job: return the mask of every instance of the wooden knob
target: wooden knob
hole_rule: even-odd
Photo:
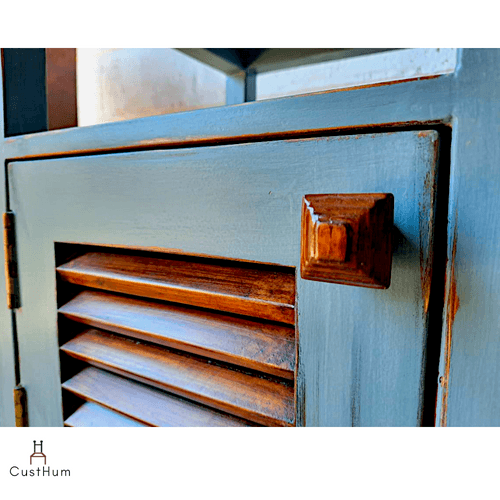
[[[394,196],[388,192],[375,194],[325,194],[307,195],[303,198],[301,234],[301,277],[305,279],[375,288],[388,288],[390,284],[392,257],[392,235],[394,204]]]

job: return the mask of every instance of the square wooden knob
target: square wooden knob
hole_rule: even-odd
[[[329,194],[307,195],[303,198],[301,246],[301,277],[305,279],[376,288],[388,288],[390,284],[392,257],[392,235],[394,204],[394,196],[388,192],[375,194]]]
[[[312,243],[310,247],[312,251],[309,257],[311,262],[321,263],[322,262],[326,264],[330,262],[345,262],[347,255],[348,225],[342,222],[332,221],[317,221],[313,226]]]

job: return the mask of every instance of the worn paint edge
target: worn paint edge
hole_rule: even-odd
[[[455,225],[451,259],[449,270],[447,268],[447,291],[446,312],[444,325],[444,343],[442,351],[442,367],[439,378],[440,394],[440,403],[439,426],[443,427],[447,427],[447,415],[451,361],[451,355],[453,332],[453,327],[457,312],[460,306],[460,300],[457,291],[457,284],[455,270],[457,243],[457,229]]]
[[[16,154],[17,143],[11,139],[5,140],[4,145],[7,153],[8,161],[22,161],[76,157],[122,153],[130,153],[148,150],[156,150],[179,149],[276,141],[291,139],[301,139],[321,137],[332,137],[343,135],[396,132],[428,129],[437,126],[450,123],[452,118],[449,114],[438,119],[398,121],[328,127],[322,127],[315,129],[295,129],[283,131],[239,135],[187,136],[180,139],[176,137],[160,137],[144,139],[128,144],[90,148],[64,149],[55,149],[49,152],[37,152],[25,154]],[[80,130],[76,129],[61,129],[53,132]],[[18,140],[29,136],[17,136]],[[77,145],[79,138],[75,137],[74,141]],[[13,150],[13,154],[8,153]]]

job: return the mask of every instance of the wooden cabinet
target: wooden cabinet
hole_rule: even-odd
[[[58,426],[63,425],[56,271],[59,245],[90,245],[103,248],[211,258],[253,265],[283,266],[295,277],[294,329],[297,362],[293,368],[292,413],[286,424],[302,426],[413,426],[438,424],[465,425],[498,425],[494,410],[500,390],[494,361],[496,349],[478,353],[463,329],[472,321],[461,311],[470,310],[489,343],[496,346],[494,297],[481,290],[493,290],[497,283],[495,241],[494,220],[482,224],[477,207],[469,204],[470,188],[478,187],[474,198],[490,216],[496,210],[493,189],[478,185],[479,179],[494,179],[493,165],[500,156],[497,138],[485,149],[483,135],[495,122],[500,103],[493,86],[476,86],[478,68],[495,68],[488,81],[500,81],[499,51],[459,52],[463,62],[457,75],[258,103],[5,139],[2,153],[7,165],[7,208],[15,213],[21,307],[11,315],[4,306],[1,358],[1,425],[13,425],[12,389],[14,384],[12,324],[19,342],[20,377],[27,392],[30,426]],[[301,212],[303,196],[324,193],[392,193],[394,197],[393,253],[391,286],[382,290],[306,280],[300,277]],[[194,396],[195,402],[224,413],[229,408]],[[481,400],[482,374],[489,373]],[[474,380],[479,386],[475,395],[468,394]],[[190,400],[191,395],[176,390],[172,393]],[[478,354],[477,360],[466,355],[468,349]],[[128,424],[116,415],[116,425]],[[468,406],[463,418],[459,413],[463,405]],[[472,295],[482,300],[476,308]]]

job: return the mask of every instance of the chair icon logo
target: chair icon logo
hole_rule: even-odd
[[[42,458],[44,459],[44,465],[46,465],[46,456],[42,451],[43,441],[41,441],[38,445],[35,440],[34,443],[34,452],[30,457],[30,465],[32,465],[33,459]]]

